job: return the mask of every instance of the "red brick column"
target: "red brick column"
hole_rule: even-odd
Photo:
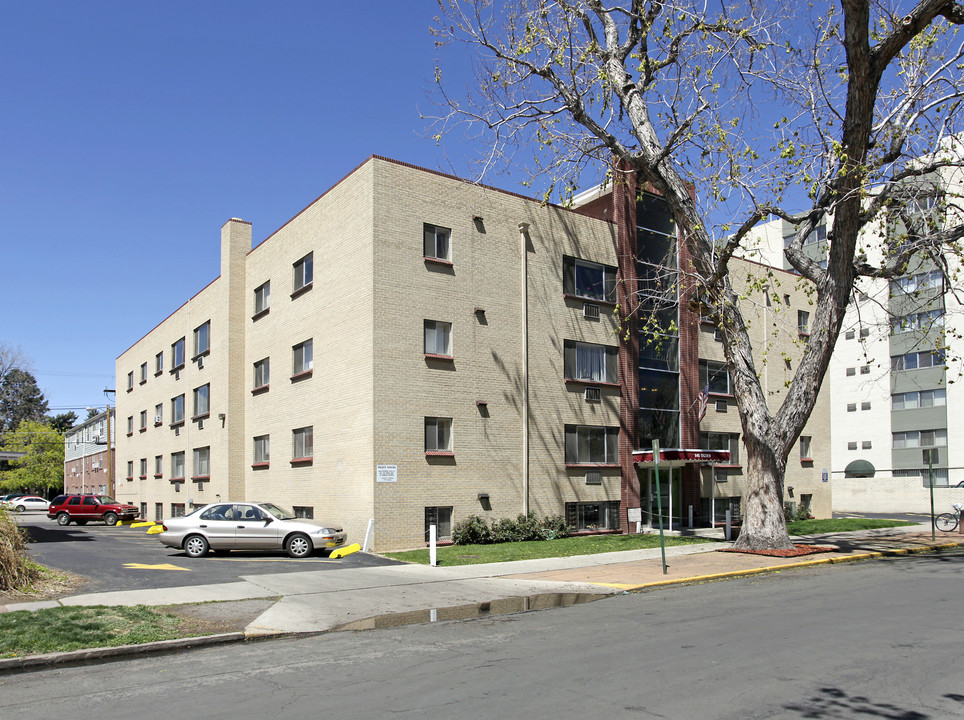
[[[693,274],[691,256],[685,243],[679,242],[678,259],[681,283],[680,292],[679,328],[680,334],[680,380],[681,444],[683,448],[700,448],[698,415],[699,375],[699,314],[690,309],[689,302],[696,290],[691,279]],[[706,519],[700,518],[700,465],[687,463],[682,472],[681,501],[683,505],[682,518],[686,522],[688,505],[694,505],[694,523],[698,526]]]

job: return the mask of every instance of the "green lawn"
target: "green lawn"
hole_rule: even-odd
[[[438,565],[449,566],[504,562],[540,558],[564,557],[659,547],[660,543],[658,534],[651,535],[633,534],[629,535],[610,535],[566,538],[549,541],[538,541],[481,545],[445,546],[437,548]],[[890,527],[914,524],[896,521],[869,519],[842,519],[838,520],[813,520],[790,523],[787,528],[791,535],[802,535]],[[430,551],[426,548],[401,552],[385,553],[386,557],[412,563],[428,564]],[[713,542],[705,538],[666,536],[666,546]]]
[[[143,643],[181,637],[178,617],[144,606],[120,607],[90,606],[48,608],[35,611],[16,611],[0,614],[0,657],[6,657]]]

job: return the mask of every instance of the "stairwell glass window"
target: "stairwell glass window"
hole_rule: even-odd
[[[210,321],[207,321],[194,330],[194,356],[196,357],[204,354],[210,352]]]
[[[699,360],[699,384],[701,388],[708,387],[708,392],[714,394],[731,395],[732,391],[726,363],[709,360]]]
[[[206,384],[197,388],[193,392],[194,417],[204,417],[210,414],[210,385]]]
[[[619,464],[618,447],[619,427],[608,427],[565,425],[565,464]]]
[[[423,251],[425,257],[438,260],[451,261],[451,229],[425,223],[423,226]]]
[[[425,320],[423,329],[424,333],[424,353],[427,355],[435,355],[448,357],[452,357],[452,327],[451,323],[429,320]]]
[[[297,460],[313,458],[313,426],[309,426],[293,430],[293,459]]]
[[[193,452],[193,478],[206,478],[210,477],[210,447],[203,447],[201,448],[195,448]]]
[[[615,302],[617,268],[570,257],[563,257],[563,290],[565,294],[602,302]]]
[[[268,386],[270,381],[270,358],[265,358],[254,363],[254,389],[260,389]]]
[[[293,264],[294,274],[293,291],[297,292],[311,285],[313,281],[313,253],[310,253]]]
[[[614,384],[618,383],[618,347],[564,340],[564,371],[566,379],[582,381]]]
[[[425,451],[446,453],[452,451],[452,418],[426,417],[424,423]]]
[[[313,367],[313,340],[308,340],[297,345],[293,346],[293,375],[297,376],[312,371]]]
[[[269,280],[254,290],[254,314],[258,315],[268,310],[270,306],[270,282]]]

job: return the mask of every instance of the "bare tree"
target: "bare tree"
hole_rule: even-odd
[[[30,370],[28,359],[20,347],[14,347],[7,343],[0,343],[0,382],[2,382],[9,372],[14,369]]]
[[[782,510],[787,458],[814,407],[857,278],[887,279],[903,274],[912,258],[926,254],[951,272],[947,257],[958,252],[963,231],[955,197],[944,191],[940,223],[907,222],[900,242],[892,239],[893,221],[932,178],[953,176],[963,156],[954,136],[960,129],[962,47],[952,31],[964,20],[964,8],[951,0],[921,0],[907,11],[896,2],[789,3],[653,0],[440,0],[442,12],[434,28],[439,46],[468,44],[475,64],[475,81],[457,95],[439,67],[437,77],[443,112],[435,119],[438,139],[466,123],[486,138],[483,172],[507,163],[518,165],[526,148],[535,149],[530,169],[533,183],[548,178],[546,195],[567,196],[599,172],[618,183],[620,172],[631,172],[665,199],[693,264],[685,280],[718,325],[742,423],[747,487],[739,546],[750,549],[790,547]],[[807,345],[780,407],[769,409],[728,265],[760,220],[781,217],[796,228],[785,257],[812,289],[814,316]],[[823,263],[804,252],[804,239],[820,225],[830,226],[828,255]]]

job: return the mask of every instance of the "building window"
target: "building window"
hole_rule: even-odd
[[[174,480],[179,479],[183,480],[185,469],[184,465],[185,459],[185,453],[181,450],[180,452],[171,453],[171,479]]]
[[[872,449],[872,441],[862,441],[861,447],[865,450],[870,449]]]
[[[425,223],[423,226],[423,251],[425,257],[440,260],[451,261],[451,247],[450,245],[451,233],[450,229]]]
[[[132,391],[134,387],[134,371],[129,372],[127,377],[128,383],[128,389],[127,387],[128,392]]]
[[[264,388],[268,386],[270,381],[269,371],[270,369],[270,362],[269,358],[265,358],[254,363],[254,388],[255,390]]]
[[[863,401],[862,403],[861,401],[861,410],[863,411],[870,410],[871,408],[871,402],[867,401]]]
[[[311,372],[313,368],[313,340],[308,340],[293,347],[293,375],[296,376]]]
[[[183,517],[185,514],[185,503],[171,503],[170,507],[171,509],[171,518]]]
[[[180,424],[184,422],[184,407],[185,395],[181,394],[171,400],[171,424],[174,425]]]
[[[861,339],[869,337],[870,333],[870,329],[868,328],[861,328],[859,334]]]
[[[163,351],[156,354],[155,359],[155,375],[161,374],[163,371],[163,364],[164,366],[163,357]]]
[[[148,462],[147,458],[141,458],[139,465],[140,471],[139,475],[140,479],[146,479],[147,475],[147,470]]]
[[[452,348],[451,344],[452,327],[451,323],[429,320],[424,320],[424,353],[427,355],[435,355],[448,357],[452,357]]]
[[[197,388],[193,392],[193,408],[194,410],[193,417],[197,418],[208,416],[210,411],[210,385],[206,384]]]
[[[172,345],[172,372],[184,366],[185,362],[185,339],[181,338]]]
[[[425,453],[448,453],[452,452],[452,418],[426,417],[424,421]]]
[[[145,384],[147,381],[147,377],[148,373],[147,368],[147,362],[141,364],[140,369],[140,384]]]
[[[618,450],[619,427],[606,427],[565,425],[565,464],[619,464]]]
[[[298,460],[309,459],[313,457],[313,427],[309,426],[293,430],[293,460]]]
[[[563,257],[563,290],[565,294],[602,302],[615,302],[617,268],[569,257]]]
[[[210,321],[207,321],[194,330],[194,356],[196,357],[204,354],[210,352]]]
[[[618,348],[616,347],[564,340],[564,372],[567,379],[591,382],[618,384]]]
[[[800,459],[803,460],[808,460],[812,459],[811,448],[811,436],[803,436],[801,435],[799,439]]]
[[[254,438],[254,463],[259,464],[266,464],[270,461],[269,442],[269,435],[262,435]]]
[[[856,412],[856,403],[848,403],[846,407],[848,413],[849,412]]]
[[[160,426],[163,422],[163,403],[158,403],[155,407],[155,411],[154,422],[155,426]]]
[[[127,462],[127,471],[126,480],[133,480],[134,463],[132,460]]]
[[[860,374],[865,375],[870,374],[870,369],[871,369],[869,365],[862,365],[860,369]]]
[[[855,441],[851,441],[853,442],[848,442],[847,447],[848,450],[856,450],[857,448],[857,442]]]
[[[927,331],[933,328],[942,328],[944,325],[944,313],[943,309],[935,309],[933,310],[910,314],[906,316],[895,318],[891,324],[891,334],[898,334],[918,330]]]
[[[728,395],[732,394],[731,386],[726,364],[722,362],[707,360],[699,360],[699,383],[701,388],[707,388],[709,394],[717,394]]]
[[[893,449],[900,449],[922,447],[938,447],[947,445],[947,429],[936,429],[934,430],[915,430],[893,433]]]
[[[850,340],[855,339],[856,335],[855,331],[853,330],[847,330],[845,333],[845,339]]]
[[[911,409],[940,406],[946,406],[946,389],[940,388],[938,389],[923,391],[915,391],[896,394],[892,396],[892,410],[898,410]]]
[[[293,511],[296,518],[305,519],[314,519],[313,506],[294,506]]]
[[[270,282],[269,280],[254,290],[254,314],[257,316],[267,311],[270,307]]]
[[[193,452],[193,478],[206,478],[210,477],[210,447],[203,447],[201,448],[195,448]]]
[[[847,369],[846,367],[846,376],[855,376],[856,374],[856,368],[852,367],[848,367]]]
[[[735,433],[726,433],[702,432],[700,435],[701,448],[709,450],[729,450],[730,458],[727,464],[737,465],[740,463],[739,446],[740,435]]]
[[[312,284],[313,280],[313,253],[310,253],[305,256],[293,264],[294,271],[293,292],[296,293],[306,288]]]
[[[424,508],[424,519],[425,541],[428,542],[430,538],[430,526],[435,525],[437,539],[450,539],[452,530],[452,507],[444,507],[435,506]]]
[[[798,333],[801,335],[810,335],[809,322],[810,313],[806,311],[798,310],[798,318],[797,322],[798,326]]]
[[[943,351],[924,351],[891,357],[891,367],[892,371],[912,370],[942,366],[945,362],[945,357]]]
[[[140,432],[146,431],[147,428],[148,414],[146,410],[140,412]]]
[[[161,477],[163,473],[163,455],[155,455],[155,468],[154,473],[155,477]],[[144,517],[146,518],[146,514]]]
[[[134,419],[132,415],[127,418],[127,435],[129,436],[133,435],[134,427]]]
[[[620,530],[619,510],[620,506],[620,501],[606,501],[602,502],[565,502],[566,522],[577,531]]]

